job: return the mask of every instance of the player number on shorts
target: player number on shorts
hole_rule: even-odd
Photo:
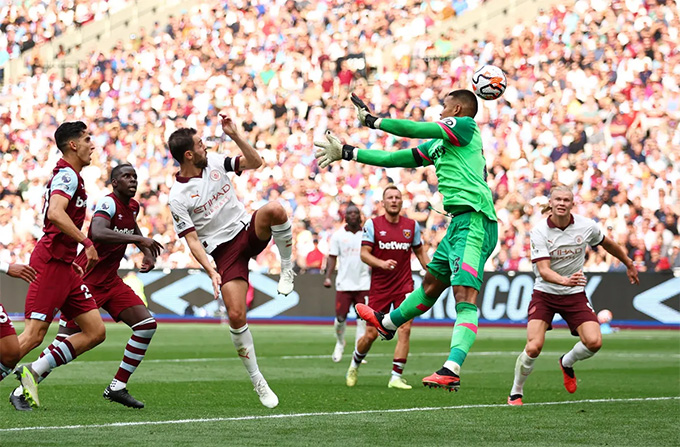
[[[0,304],[0,324],[4,324],[5,323],[9,320],[8,316],[5,312],[3,307]]]
[[[89,291],[88,287],[84,284],[82,284],[81,287],[81,289],[84,293],[84,295],[86,299],[92,298],[92,294]]]

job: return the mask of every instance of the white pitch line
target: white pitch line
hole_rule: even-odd
[[[680,358],[680,354],[656,353],[638,353],[604,352],[600,351],[597,355],[598,358],[605,357],[630,358]],[[175,359],[145,359],[143,363],[194,363],[209,362],[232,361],[241,361],[240,358],[234,357],[216,358],[197,358]],[[289,356],[258,356],[259,359],[300,360],[311,359],[323,359],[330,358],[330,355],[293,355]],[[468,353],[468,357],[483,356],[517,356],[520,352],[502,351],[488,351],[474,352]],[[72,365],[87,365],[120,363],[120,360],[103,360],[91,361],[84,360],[72,363]],[[447,356],[450,352],[424,352],[418,353],[410,352],[409,357],[432,357]],[[375,358],[392,357],[394,354],[384,353],[369,354],[369,358]],[[543,351],[542,356],[559,356],[565,352],[549,351]]]
[[[8,432],[75,429],[121,427],[138,426],[167,425],[241,421],[276,419],[286,419],[310,417],[356,415],[382,413],[399,413],[453,410],[488,408],[517,408],[504,404],[477,404],[473,405],[444,406],[436,407],[420,407],[396,409],[383,409],[350,411],[328,412],[297,413],[289,414],[258,415],[235,417],[187,419],[156,421],[123,422],[103,424],[56,426],[43,426],[0,428],[0,432]],[[679,400],[680,396],[616,399],[595,399],[533,403],[527,403],[523,406],[543,406],[594,403],[617,403],[634,402]]]

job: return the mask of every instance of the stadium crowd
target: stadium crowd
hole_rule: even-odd
[[[541,12],[534,23],[518,22],[454,52],[455,43],[465,31],[440,28],[437,23],[453,9],[480,3],[406,0],[362,2],[280,0],[267,5],[220,1],[204,2],[105,51],[98,50],[63,73],[34,65],[31,75],[2,88],[0,107],[0,260],[27,262],[42,225],[42,194],[59,154],[51,139],[57,124],[72,119],[89,123],[97,148],[92,165],[83,170],[91,211],[96,201],[109,192],[106,179],[112,166],[129,161],[139,172],[140,228],[167,246],[158,268],[197,267],[185,245],[175,237],[167,204],[169,188],[177,171],[165,143],[171,132],[182,126],[195,127],[213,147],[232,152],[237,149],[222,137],[217,114],[224,110],[237,120],[266,162],[263,168],[234,177],[233,183],[249,209],[255,210],[269,201],[279,200],[294,218],[295,256],[299,269],[318,269],[319,253],[327,253],[330,234],[342,225],[343,209],[350,200],[358,205],[367,218],[379,212],[382,189],[391,182],[402,185],[406,214],[420,223],[424,240],[431,252],[444,234],[448,219],[436,211],[442,209],[433,169],[381,169],[346,162],[319,171],[312,143],[330,129],[345,141],[361,147],[385,150],[412,147],[419,142],[391,137],[379,131],[359,128],[347,93],[355,91],[381,116],[425,120],[438,120],[442,97],[454,88],[468,88],[473,69],[488,62],[504,69],[510,82],[502,100],[484,101],[477,117],[482,132],[491,186],[498,210],[500,243],[486,270],[530,270],[529,230],[540,217],[551,182],[572,186],[577,202],[575,212],[598,220],[606,234],[624,245],[641,271],[662,271],[680,267],[680,129],[680,86],[679,15],[674,0],[579,0],[572,6],[558,6]],[[590,271],[626,270],[600,248],[589,253],[586,268]],[[253,270],[278,274],[277,249],[272,245],[250,264]],[[29,10],[23,11],[22,29],[36,25]],[[131,249],[125,268],[141,260]]]
[[[102,0],[98,1],[72,0],[34,0],[21,2],[12,1],[0,3],[0,73],[7,60],[20,57],[21,53],[61,35],[72,27],[81,26],[93,21],[97,21],[124,8],[130,4],[133,0]]]

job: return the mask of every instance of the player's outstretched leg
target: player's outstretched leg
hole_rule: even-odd
[[[130,408],[144,408],[144,403],[136,399],[130,395],[127,389],[127,384],[131,376],[144,358],[149,345],[157,328],[157,323],[144,305],[137,305],[128,308],[121,312],[119,316],[121,320],[127,323],[131,328],[133,332],[125,348],[123,359],[111,383],[104,391],[103,397],[108,400],[119,403]]]
[[[410,346],[410,340],[411,320],[398,328],[398,341],[394,353],[393,366],[388,384],[388,388],[402,390],[408,390],[412,389],[412,386],[408,384],[402,376],[404,368],[405,367]]]
[[[383,339],[389,340],[393,338],[397,328],[414,318],[421,315],[426,312],[434,305],[441,294],[448,286],[444,284],[430,273],[427,272],[422,285],[411,293],[401,304],[401,305],[388,314],[373,311],[370,307],[362,304],[357,304],[356,309],[359,316],[378,329],[379,333]]]

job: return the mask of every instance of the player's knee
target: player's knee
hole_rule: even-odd
[[[592,352],[596,352],[599,351],[602,345],[602,341],[601,337],[595,337],[593,338],[584,340],[584,344],[588,350]]]
[[[21,358],[19,349],[12,349],[2,353],[2,364],[6,367],[11,369],[15,367],[19,362]]]
[[[542,350],[543,346],[541,343],[534,342],[530,342],[526,344],[525,350],[528,356],[534,358],[535,358],[539,356]]]
[[[47,329],[41,329],[43,328],[35,330],[25,330],[20,336],[21,343],[27,345],[29,351],[38,347],[43,341],[47,331]]]
[[[409,338],[411,333],[411,326],[409,325],[404,325],[399,327],[397,331],[399,339]]]
[[[337,322],[342,323],[346,321],[346,315],[336,315],[336,318]]]
[[[271,219],[274,224],[278,224],[285,223],[288,219],[288,217],[285,209],[279,202],[273,202],[270,204],[270,208],[269,212]]]
[[[231,309],[227,311],[229,320],[233,327],[243,327],[246,323],[246,315],[245,311],[240,310],[236,309]]]
[[[102,343],[106,338],[106,332],[105,325],[102,323],[98,324],[89,331],[90,347],[96,346]]]

